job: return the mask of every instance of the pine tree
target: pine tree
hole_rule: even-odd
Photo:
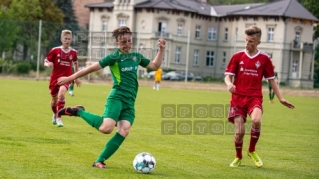
[[[63,22],[63,24],[57,32],[56,31],[55,37],[51,44],[51,47],[53,47],[61,45],[60,36],[61,38],[61,31],[65,29],[73,31],[72,32],[74,37],[80,29],[72,4],[72,0],[58,0],[56,1],[56,5],[59,9],[60,8],[64,15]],[[74,43],[73,45],[75,45]]]

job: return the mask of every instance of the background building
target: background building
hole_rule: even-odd
[[[167,46],[162,68],[166,70],[188,71],[204,77],[222,78],[227,64],[233,53],[245,49],[244,29],[252,24],[260,27],[263,33],[259,49],[269,54],[272,58],[282,82],[291,86],[313,87],[314,46],[312,42],[313,26],[319,20],[295,0],[280,0],[275,2],[263,4],[222,5],[214,6],[199,0],[114,0],[114,2],[93,3],[84,6],[90,10],[88,52],[87,50],[88,61],[97,61],[117,47],[110,33],[116,28],[124,25],[130,27],[134,33],[134,48],[142,53],[148,58],[153,59],[157,51],[157,39],[161,37],[167,41]],[[147,73],[142,67],[139,76]]]

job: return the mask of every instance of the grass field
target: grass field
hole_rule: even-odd
[[[229,134],[207,135],[163,135],[161,123],[167,120],[189,120],[193,122],[200,119],[194,118],[174,118],[167,119],[161,117],[161,106],[168,104],[223,104],[228,104],[230,94],[225,92],[173,89],[163,88],[159,91],[155,91],[150,87],[140,87],[136,105],[136,118],[130,134],[117,152],[106,162],[108,169],[104,170],[90,167],[92,163],[96,158],[111,135],[103,135],[90,126],[82,118],[72,117],[63,117],[64,128],[59,128],[51,124],[52,113],[49,105],[50,97],[48,90],[48,81],[35,81],[0,79],[0,178],[71,178],[118,178],[122,179],[133,178],[256,178],[319,178],[319,119],[319,98],[286,96],[284,97],[294,103],[297,109],[291,110],[279,104],[277,99],[275,104],[264,103],[263,129],[257,147],[257,151],[264,163],[263,168],[256,168],[251,160],[246,154],[249,142],[249,135],[245,136],[243,166],[238,168],[230,168],[229,164],[235,157],[233,142],[233,136]],[[66,105],[83,104],[88,111],[98,114],[103,112],[105,100],[111,88],[111,85],[95,84],[85,84],[80,88],[75,87],[75,97],[66,96]],[[143,151],[150,152],[156,159],[157,165],[153,173],[148,175],[136,173],[131,165],[135,155]],[[226,118],[202,118],[199,120],[226,120]]]

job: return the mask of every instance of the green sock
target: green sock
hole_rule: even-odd
[[[275,93],[272,93],[271,95],[272,101],[274,99],[275,95]]]
[[[100,155],[95,162],[103,162],[109,158],[109,157],[113,155],[122,143],[124,141],[125,137],[124,137],[117,132],[116,133],[107,143],[103,150],[100,154]]]
[[[269,99],[272,100],[272,95],[273,94],[269,93]]]
[[[70,87],[69,85],[69,90],[72,91],[73,91],[73,87],[74,88],[72,84]]]
[[[93,127],[97,129],[98,131],[99,129],[99,128],[103,122],[103,117],[87,112],[83,110],[79,110],[77,114],[81,117],[89,124]]]

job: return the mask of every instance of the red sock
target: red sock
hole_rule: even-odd
[[[65,102],[65,101],[63,98],[62,100],[58,99],[57,106],[57,111],[58,111],[63,108],[64,108]],[[57,118],[61,118],[61,116],[59,115],[57,115]]]
[[[236,158],[238,158],[242,159],[242,153],[243,139],[242,141],[238,141],[234,136],[234,140],[236,152]]]
[[[55,115],[57,112],[57,106],[51,106],[52,111]]]
[[[251,131],[251,135],[249,148],[249,152],[253,152],[255,151],[255,147],[260,135],[260,128],[253,128],[252,126]]]

